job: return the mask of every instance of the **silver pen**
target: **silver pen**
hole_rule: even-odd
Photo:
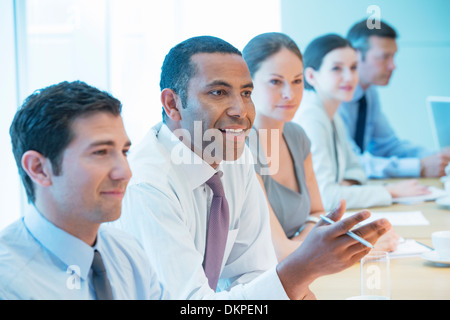
[[[374,247],[373,245],[364,239],[358,236],[354,233],[350,231],[349,230],[346,234],[356,240],[368,247],[373,249]],[[336,222],[323,215],[320,215],[320,218],[326,222],[330,224],[334,224]]]

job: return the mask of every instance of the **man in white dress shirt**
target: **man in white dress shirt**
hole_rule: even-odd
[[[139,146],[131,151],[129,158],[133,176],[124,199],[122,215],[117,224],[138,238],[155,266],[163,286],[175,299],[302,299],[315,298],[309,289],[310,283],[320,276],[340,271],[356,262],[369,251],[365,246],[345,235],[348,230],[370,215],[366,211],[330,226],[320,221],[300,248],[278,265],[271,240],[267,203],[255,175],[252,157],[244,141],[253,124],[255,111],[251,96],[253,85],[249,70],[239,51],[221,39],[206,36],[188,39],[174,47],[165,58],[160,83],[164,122],[152,128]],[[221,265],[220,279],[217,288],[210,287],[203,267],[212,195],[212,190],[205,183],[218,171],[222,172],[221,180],[229,207],[229,220],[228,235]],[[359,234],[373,243],[391,227],[384,219],[355,230]],[[345,209],[344,204],[328,216],[338,222]]]
[[[23,217],[0,232],[0,299],[157,299],[164,298],[159,282],[139,243],[131,236],[111,227],[106,227],[101,223],[117,219],[121,212],[121,203],[131,172],[126,158],[130,143],[122,122],[120,101],[106,93],[79,81],[60,83],[37,91],[27,98],[16,114],[10,129],[13,150],[20,174],[31,206]]]

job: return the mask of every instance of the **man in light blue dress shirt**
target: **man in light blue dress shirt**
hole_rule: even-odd
[[[354,151],[358,154],[369,178],[410,177],[436,177],[444,175],[444,170],[450,159],[450,147],[437,153],[407,141],[399,139],[381,109],[378,93],[375,86],[383,86],[387,85],[395,68],[394,57],[397,51],[396,39],[397,35],[396,31],[385,22],[380,21],[380,28],[368,28],[366,19],[355,24],[349,31],[347,37],[352,44],[357,49],[358,61],[359,84],[351,101],[342,104],[338,110],[347,127],[350,142]],[[361,127],[363,131],[359,131],[358,124],[358,117],[360,113],[360,102],[364,96],[365,100],[366,115],[361,118]]]
[[[135,239],[119,230],[102,225],[103,222],[112,221],[120,216],[122,199],[131,174],[126,157],[130,144],[122,122],[120,101],[109,95],[82,82],[77,81],[57,84],[37,91],[30,96],[16,114],[10,129],[13,150],[22,180],[31,206],[22,218],[0,232],[0,299],[100,299],[100,293],[94,289],[92,265],[95,251],[100,252],[110,286],[109,297],[115,299],[159,299],[164,297],[158,280],[140,245]]]
[[[116,225],[137,236],[155,266],[163,286],[175,299],[304,299],[315,298],[308,286],[318,277],[343,270],[367,254],[368,248],[344,234],[352,227],[369,216],[367,210],[338,222],[345,210],[345,204],[328,215],[338,223],[331,226],[320,220],[299,249],[278,264],[271,239],[267,202],[256,176],[253,159],[245,141],[254,121],[255,110],[251,97],[253,85],[249,70],[240,52],[228,43],[218,38],[205,36],[188,39],[171,49],[163,64],[161,79],[161,99],[164,110],[164,122],[153,127],[138,146],[129,153],[133,176],[124,198],[123,213]],[[223,256],[217,263],[221,265],[218,287],[211,287],[203,267],[213,193],[207,182],[218,171],[229,207],[228,233]],[[374,242],[391,227],[388,221],[380,220],[356,229],[358,234]]]

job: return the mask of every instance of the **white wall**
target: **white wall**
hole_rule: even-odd
[[[9,133],[9,128],[15,113],[17,106],[16,77],[15,50],[14,31],[13,8],[13,0],[2,0],[0,3],[0,49],[0,89],[0,99],[1,103],[0,108],[1,112],[0,121],[0,149],[2,152],[0,159],[0,230],[7,225],[19,217],[21,208],[20,204],[21,190],[21,186],[12,151]]]
[[[35,90],[62,81],[82,80],[89,84],[109,91],[123,102],[123,115],[127,132],[134,145],[138,144],[150,127],[161,120],[161,110],[159,80],[164,57],[172,46],[189,37],[206,34],[221,37],[241,49],[251,38],[260,33],[281,30],[279,0],[231,0],[224,2],[220,0],[170,0],[163,1],[139,0],[0,0],[0,131],[0,146],[4,152],[0,158],[0,229],[21,215],[25,206],[23,190],[12,154],[9,133],[9,127],[16,110],[25,98]],[[14,16],[17,18],[18,48],[16,53],[15,42]],[[17,6],[14,12],[14,2]]]

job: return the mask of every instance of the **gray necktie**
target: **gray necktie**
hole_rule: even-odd
[[[101,255],[96,249],[94,252],[94,256],[92,264],[93,274],[93,283],[96,294],[98,300],[113,300],[113,298],[111,286],[107,277],[106,271]]]
[[[229,227],[229,209],[220,178],[223,173],[219,171],[210,178],[206,183],[212,190],[214,194],[211,205],[208,226],[204,262],[203,266],[210,286],[213,290],[216,290],[223,258]]]

